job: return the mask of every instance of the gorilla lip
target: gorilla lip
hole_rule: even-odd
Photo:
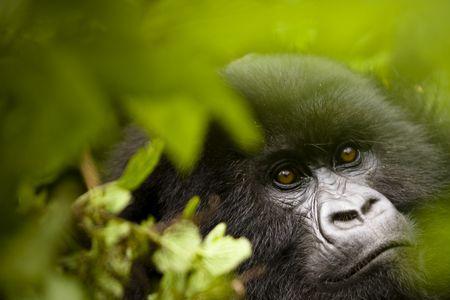
[[[384,244],[379,247],[370,253],[357,263],[348,270],[350,271],[347,272],[338,279],[327,280],[328,283],[336,283],[340,282],[345,281],[358,274],[369,266],[371,265],[371,263],[381,255],[389,250],[396,248],[403,247],[409,247],[413,245],[409,242],[405,241],[399,242],[392,242]]]

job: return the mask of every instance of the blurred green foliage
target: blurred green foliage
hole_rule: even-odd
[[[199,202],[198,197],[191,198],[180,218],[171,224],[156,224],[151,217],[140,224],[131,223],[116,216],[131,199],[131,192],[119,186],[124,179],[132,174],[127,171],[121,179],[92,189],[75,202],[75,211],[81,226],[89,236],[92,244],[88,250],[79,250],[65,257],[63,263],[68,273],[76,274],[89,289],[91,297],[95,299],[121,299],[131,274],[134,261],[144,258],[148,260],[152,258],[154,268],[161,272],[162,277],[154,292],[148,299],[223,299],[236,298],[240,295],[232,288],[233,275],[229,273],[251,255],[251,246],[249,241],[244,238],[236,239],[230,236],[225,236],[226,225],[222,223],[216,226],[203,240],[197,227],[191,220]],[[141,151],[129,165],[142,163],[155,156],[153,151],[144,156]],[[162,230],[158,226],[166,227]]]
[[[375,76],[390,90],[407,96],[402,104],[426,122],[431,115],[436,126],[436,140],[449,150],[450,112],[450,39],[450,2],[445,0],[356,1],[236,0],[192,1],[178,0],[40,0],[1,0],[0,5],[0,212],[0,299],[79,299],[89,294],[88,278],[113,290],[104,292],[118,296],[123,286],[109,282],[110,271],[103,263],[112,256],[118,259],[119,276],[126,277],[123,268],[124,248],[112,246],[126,235],[135,247],[141,239],[129,232],[147,231],[152,226],[129,224],[102,213],[118,211],[129,199],[129,193],[151,170],[158,159],[164,142],[166,155],[182,170],[188,171],[198,158],[208,126],[213,121],[222,125],[241,147],[249,151],[256,149],[262,137],[246,104],[222,82],[219,70],[228,62],[250,52],[291,52],[326,56],[339,60],[357,70]],[[91,269],[105,274],[80,273],[76,279],[65,272],[61,260],[67,252],[84,253],[74,238],[70,206],[86,189],[80,178],[79,164],[86,151],[92,150],[96,158],[119,139],[121,127],[130,122],[139,124],[153,137],[163,140],[141,150],[120,181],[91,191],[87,198],[93,206],[82,211],[81,218],[105,222],[94,232],[88,232],[95,243],[85,260],[99,264]],[[443,195],[440,204],[417,213],[424,230],[422,235],[425,247],[425,263],[438,291],[450,291],[450,270],[449,195]],[[203,270],[208,270],[209,259],[224,261],[223,271],[225,276],[237,264],[215,254],[213,246],[229,240],[223,236],[223,227],[218,227],[210,238],[195,244],[193,255],[205,257],[202,262],[191,262],[199,280],[168,272],[160,287],[182,282],[179,292],[191,294],[204,288],[195,285],[205,281]],[[425,98],[430,105],[418,111],[415,104],[418,98]],[[161,290],[151,297],[160,299],[165,292]],[[188,226],[191,235],[198,236],[194,228]]]

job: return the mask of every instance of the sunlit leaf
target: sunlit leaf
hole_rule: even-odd
[[[237,267],[241,263],[251,255],[251,244],[247,239],[241,238],[236,239],[230,236],[224,236],[226,228],[225,224],[221,223],[214,228],[206,237],[201,249],[202,263],[205,268],[214,276],[218,276],[229,272]]]
[[[154,253],[153,260],[160,271],[165,272],[183,273],[188,271],[191,267],[197,251],[200,245],[201,240],[199,230],[194,224],[189,221],[179,221],[165,230],[160,240],[161,248]]]
[[[99,209],[102,208],[109,212],[114,214],[119,212],[124,209],[131,199],[131,195],[130,191],[123,188],[114,183],[92,189],[87,195],[90,199],[90,203]]]
[[[123,174],[118,181],[117,185],[125,189],[132,190],[136,189],[147,177],[153,170],[156,166],[159,160],[162,153],[163,147],[163,142],[157,139],[154,139],[144,147],[140,149],[137,153],[133,155],[132,159],[128,162],[127,166]]]
[[[200,202],[200,198],[198,196],[194,196],[196,197],[191,198],[186,205],[186,206],[183,211],[183,218],[187,219],[191,219],[194,215],[197,209]]]
[[[130,234],[131,228],[131,224],[127,222],[123,221],[122,222],[113,219],[109,221],[106,225],[106,226],[101,229],[101,233],[105,242],[106,247],[111,247],[113,246],[122,239],[126,237]]]

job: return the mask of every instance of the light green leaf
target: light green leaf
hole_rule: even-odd
[[[111,247],[113,246],[123,238],[129,235],[129,234],[131,230],[131,224],[128,222],[115,219],[111,219],[106,225],[106,226],[100,229],[100,232],[105,242],[106,247]]]
[[[204,269],[198,269],[189,277],[188,286],[186,292],[187,297],[191,297],[198,293],[200,293],[208,289],[213,281],[214,277],[214,276]]]
[[[96,279],[99,287],[100,288],[94,291],[96,295],[94,298],[97,299],[122,299],[124,287],[118,279],[111,275],[105,272],[102,273],[98,273]],[[106,297],[109,293],[110,297]]]
[[[119,186],[114,183],[112,183],[94,189],[88,192],[88,195],[90,199],[90,204],[98,208],[102,207],[107,211],[111,213],[115,214],[119,212],[124,209],[131,199],[131,192]]]
[[[188,202],[184,210],[183,211],[183,218],[186,219],[191,219],[194,215],[200,202],[200,198],[197,196],[193,196]]]
[[[117,185],[121,187],[129,190],[133,190],[137,188],[148,176],[152,172],[156,166],[160,158],[164,146],[162,141],[158,139],[155,139],[150,142],[144,147],[140,149],[137,153],[133,155],[120,179],[118,180]]]
[[[230,283],[232,276],[227,276],[227,275],[216,277],[211,274],[205,269],[198,269],[188,278],[188,285],[185,292],[186,298],[191,299],[236,299],[238,298],[231,296],[235,294]]]
[[[205,238],[204,243],[205,246],[209,245],[213,243],[219,239],[224,237],[226,230],[226,224],[222,222],[217,225],[209,232]]]
[[[178,300],[185,299],[184,293],[186,286],[186,274],[176,272],[172,272],[168,271],[164,275],[160,283],[160,295],[159,299],[164,300]]]
[[[205,240],[200,252],[202,259],[202,266],[214,276],[219,276],[227,273],[235,269],[238,265],[251,256],[251,244],[246,238],[240,238],[236,239],[230,236],[223,236],[226,228],[225,224],[221,223],[214,228]]]
[[[185,220],[181,220],[165,230],[160,240],[161,248],[154,253],[153,260],[160,271],[165,272],[183,273],[188,271],[191,267],[197,251],[199,248],[201,241],[199,230],[192,222]]]

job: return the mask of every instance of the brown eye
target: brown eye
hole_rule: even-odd
[[[340,154],[340,158],[343,162],[348,163],[355,161],[355,160],[357,157],[357,150],[352,147],[345,147],[341,152]]]
[[[273,184],[278,188],[282,190],[290,190],[296,188],[300,186],[305,176],[302,170],[295,167],[288,163],[289,164],[284,164],[278,167],[273,170],[272,175]]]
[[[337,163],[340,164],[349,164],[357,162],[360,158],[360,154],[359,150],[355,147],[351,145],[346,145],[339,150],[337,159]]]
[[[289,185],[295,182],[297,176],[295,174],[292,170],[288,169],[283,169],[279,171],[276,177],[276,182],[277,182],[283,185]]]

